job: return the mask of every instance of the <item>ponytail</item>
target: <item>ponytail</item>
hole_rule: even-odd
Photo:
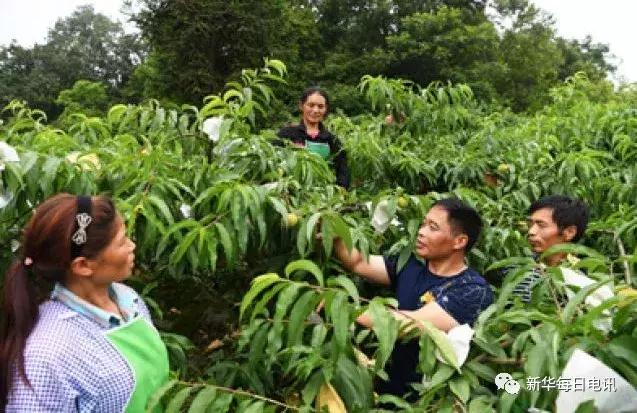
[[[3,294],[2,310],[0,314],[0,410],[4,410],[7,403],[16,366],[19,375],[28,383],[24,363],[24,351],[27,339],[36,324],[38,316],[38,307],[36,287],[34,281],[30,279],[31,268],[22,259],[13,263],[5,275]]]

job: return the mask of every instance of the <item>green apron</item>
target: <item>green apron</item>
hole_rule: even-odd
[[[157,331],[148,321],[141,317],[138,317],[119,327],[106,331],[106,338],[124,358],[132,369],[134,376],[135,386],[126,407],[126,413],[132,413],[143,412],[150,397],[158,388],[168,380],[169,367],[167,350]]]
[[[309,140],[305,140],[305,146],[307,150],[320,156],[325,160],[329,159],[330,151],[330,146],[326,143],[318,142],[314,142]]]

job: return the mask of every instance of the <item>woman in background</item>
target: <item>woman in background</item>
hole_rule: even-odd
[[[304,91],[299,101],[299,109],[301,113],[301,122],[297,125],[292,125],[281,128],[277,133],[280,138],[291,140],[294,146],[304,148],[320,156],[327,161],[331,160],[332,165],[335,170],[337,184],[347,189],[349,185],[349,173],[347,163],[347,157],[338,138],[328,131],[323,125],[323,121],[329,110],[329,98],[326,92],[317,87],[311,87]]]

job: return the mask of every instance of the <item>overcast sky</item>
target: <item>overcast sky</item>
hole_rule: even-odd
[[[618,67],[616,78],[637,83],[637,56],[631,44],[637,36],[637,0],[531,0],[537,5],[554,16],[558,33],[565,38],[583,39],[589,33],[593,38],[594,42],[605,43],[610,46],[611,53],[618,57],[613,61]],[[7,44],[14,38],[23,46],[30,46],[34,43],[43,43],[49,29],[58,18],[70,15],[77,6],[84,4],[93,4],[95,10],[123,23],[127,19],[118,12],[123,0],[0,0],[0,44]]]

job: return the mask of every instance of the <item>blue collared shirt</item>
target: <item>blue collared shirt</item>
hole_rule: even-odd
[[[102,309],[79,297],[59,283],[56,283],[55,287],[51,295],[51,299],[59,301],[74,311],[85,316],[99,324],[103,327],[108,329],[119,326],[124,323],[129,321],[139,315],[139,297],[130,289],[121,284],[114,283],[109,286],[109,295],[119,308],[123,318],[115,314]]]

